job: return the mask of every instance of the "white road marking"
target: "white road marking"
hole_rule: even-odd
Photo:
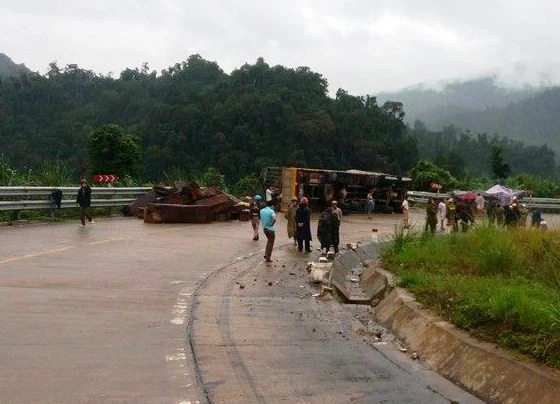
[[[49,255],[58,253],[82,246],[72,245],[71,246],[67,246],[55,248],[51,248],[23,255],[10,257],[0,261],[0,265],[5,264],[12,262],[20,261],[44,255]],[[90,242],[86,244],[90,246],[112,242],[117,241],[121,241],[130,239],[130,237],[122,237],[118,238],[108,239]]]
[[[177,352],[166,355],[166,361],[178,361],[185,360],[186,358],[186,356],[184,352],[184,349],[180,348],[176,350],[179,352]]]
[[[132,238],[130,237],[119,237],[121,238],[116,238],[100,240],[87,243],[87,245],[94,245],[103,244],[111,242],[118,241],[130,240]]]
[[[174,370],[176,372],[182,376],[179,379],[182,387],[188,389],[184,391],[184,396],[192,394],[193,388],[192,378],[189,372],[186,372],[187,358],[186,352],[182,341],[179,341],[179,347],[169,350],[166,356],[166,360]],[[186,320],[187,310],[189,306],[189,300],[192,294],[187,287],[181,289],[172,311],[174,318],[169,322],[174,325],[180,325],[184,324]],[[193,401],[185,399],[183,399],[177,403],[180,404],[201,404],[198,400]],[[170,284],[179,284],[179,281],[174,281]]]
[[[184,324],[186,311],[188,304],[187,300],[191,295],[191,293],[186,291],[184,288],[180,293],[175,305],[173,309],[173,313],[174,317],[170,322],[171,324],[176,325],[180,325]]]
[[[0,261],[0,265],[3,264],[18,261],[27,259],[32,258],[43,255],[52,254],[68,250],[76,247],[72,246],[65,246],[67,247],[54,248],[36,252],[35,253],[27,254],[19,256],[11,257]]]

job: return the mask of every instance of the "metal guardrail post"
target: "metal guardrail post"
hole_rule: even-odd
[[[16,210],[12,211],[12,221],[17,221],[21,219],[21,210]]]

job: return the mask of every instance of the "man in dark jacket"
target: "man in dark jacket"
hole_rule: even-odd
[[[437,225],[437,218],[438,208],[433,198],[429,198],[428,202],[426,206],[426,220],[425,231],[430,231],[430,233],[435,233],[435,232]]]
[[[335,247],[335,253],[338,252],[338,243],[335,244],[335,231],[338,226],[338,219],[333,212],[331,207],[329,206],[322,212],[319,218],[317,232],[317,236],[320,242],[322,252],[328,253],[331,245]]]
[[[85,226],[85,222],[86,216],[89,223],[94,223],[91,212],[91,189],[86,179],[81,179],[81,186],[78,192],[76,202],[80,208],[80,213],[81,227]]]
[[[302,252],[305,243],[305,253],[311,253],[310,244],[311,238],[310,218],[311,214],[308,205],[308,200],[306,197],[302,197],[298,208],[296,211],[296,217],[295,215],[297,230],[297,236],[298,250]]]

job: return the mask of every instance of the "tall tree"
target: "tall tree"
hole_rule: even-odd
[[[505,162],[502,149],[497,145],[492,145],[491,164],[492,172],[495,179],[500,180],[505,180],[511,173],[511,169],[509,165]]]
[[[115,124],[109,124],[95,130],[88,138],[88,153],[90,160],[90,171],[101,174],[115,174],[122,178],[126,176],[134,177],[137,173],[140,154],[140,150],[137,141],[135,137],[125,132],[123,128]]]

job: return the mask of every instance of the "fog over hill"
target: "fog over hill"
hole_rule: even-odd
[[[494,76],[475,80],[451,83],[438,90],[427,88],[422,86],[407,88],[395,93],[381,93],[376,96],[380,104],[388,100],[402,102],[405,113],[405,120],[411,126],[417,119],[423,122],[430,131],[440,131],[443,127],[452,125],[466,131],[470,131],[474,134],[485,133],[492,135],[496,134],[521,141],[528,145],[547,145],[555,151],[557,159],[560,155],[560,87],[538,87],[526,86],[521,88],[505,87],[498,85]]]
[[[3,77],[19,76],[22,73],[30,73],[31,71],[23,64],[17,64],[12,61],[13,60],[3,53],[0,53],[0,78]]]
[[[453,124],[450,120],[458,114],[462,114],[466,112],[474,112],[483,111],[489,108],[503,108],[535,95],[543,89],[528,86],[521,88],[509,88],[498,85],[494,77],[488,77],[475,80],[449,83],[440,89],[432,89],[422,85],[406,88],[398,92],[388,93],[384,92],[377,95],[377,99],[382,103],[388,100],[403,102],[406,115],[405,120],[411,124],[418,119],[423,121],[430,130],[438,130],[444,125]]]

